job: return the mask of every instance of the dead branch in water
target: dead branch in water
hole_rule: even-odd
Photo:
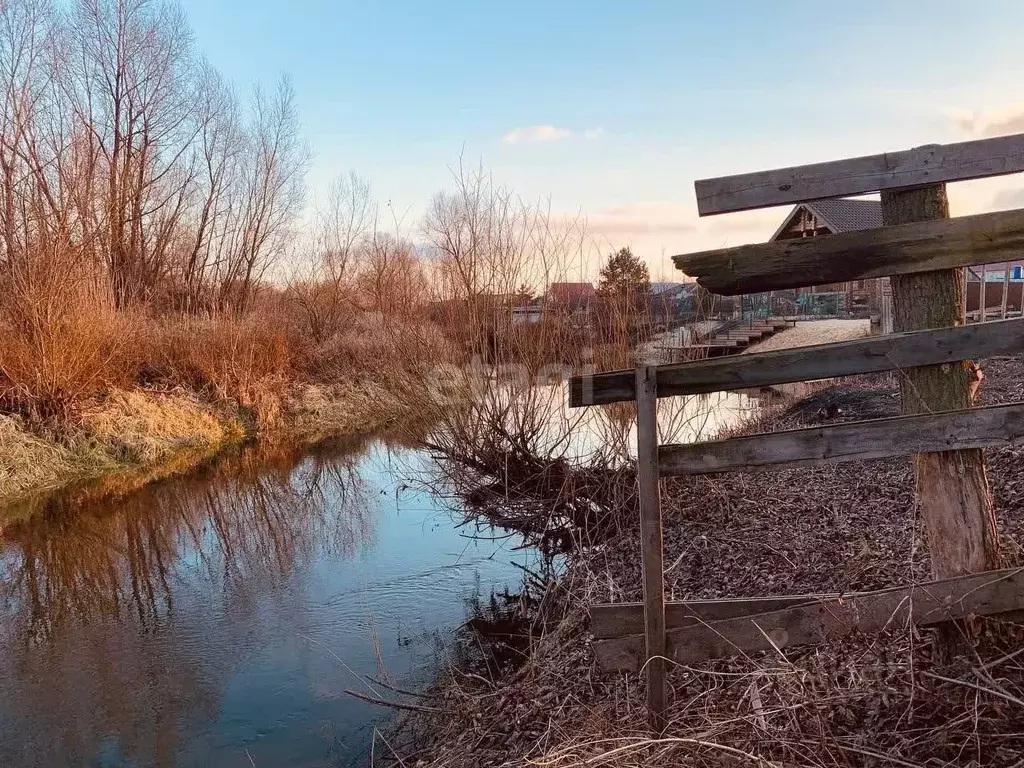
[[[438,713],[442,711],[438,709],[409,704],[388,701],[374,697],[357,693],[347,689],[342,691],[348,695],[375,705],[383,706],[395,709],[424,713]]]

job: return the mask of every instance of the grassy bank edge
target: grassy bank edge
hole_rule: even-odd
[[[281,401],[281,417],[273,428],[261,428],[253,410],[230,400],[211,401],[184,390],[113,390],[83,410],[77,421],[44,430],[34,429],[19,417],[0,413],[0,521],[30,514],[49,494],[74,484],[102,478],[112,479],[127,492],[156,480],[187,472],[228,448],[250,440],[282,440],[310,444],[331,437],[379,432],[410,414],[402,400],[371,380],[341,382],[332,386],[297,384],[290,386]]]

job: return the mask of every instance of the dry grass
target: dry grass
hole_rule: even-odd
[[[0,461],[0,500],[9,503],[28,494],[54,489],[75,480],[137,466],[165,462],[179,454],[207,451],[242,437],[241,425],[216,413],[189,395],[183,393],[115,392],[102,402],[84,406],[79,420],[58,430],[34,431],[24,419],[0,415],[0,442],[4,447]]]
[[[858,766],[994,766],[1019,768],[1024,749],[1024,629],[1013,615],[986,620],[965,655],[946,665],[932,658],[930,631],[897,626],[886,633],[684,666],[671,665],[669,726],[662,738],[652,739],[647,729],[643,677],[609,673],[596,668],[586,608],[594,604],[641,599],[638,532],[634,524],[614,539],[572,556],[569,569],[542,604],[537,621],[546,629],[523,668],[488,681],[452,669],[431,703],[445,712],[430,722],[424,739],[402,756],[408,765],[453,768],[488,766],[819,766],[830,768]],[[667,483],[662,488],[667,592],[672,600],[868,590],[929,579],[929,557],[920,522],[914,514],[911,469],[906,461],[890,460]],[[899,407],[889,377],[875,377],[822,393],[756,424],[758,430],[883,415]],[[1024,487],[1018,482],[1021,450],[1006,447],[988,452],[989,472],[1008,566],[1021,561],[1020,541],[1024,541]],[[1021,399],[1022,361],[998,358],[984,362],[987,380],[981,391],[985,405]],[[840,404],[835,416],[828,416],[821,403]]]
[[[115,312],[108,296],[87,273],[74,274],[71,264],[44,262],[22,273],[11,272],[8,280],[0,282],[0,324],[4,337],[0,349],[0,408],[23,414],[38,422],[66,419],[78,405],[106,387],[129,384],[134,373],[137,319],[129,314]]]
[[[603,672],[596,666],[588,626],[587,605],[604,602],[611,576],[599,570],[602,558],[599,553],[575,565],[542,602],[536,622],[549,623],[523,667],[492,681],[452,669],[430,701],[443,714],[426,714],[415,721],[428,735],[402,756],[405,763],[428,768],[633,766],[669,766],[789,768],[800,766],[847,768],[854,766],[1017,766],[1024,751],[1024,666],[1019,662],[1024,628],[1010,621],[991,620],[969,654],[944,667],[932,659],[930,634],[901,628],[873,637],[854,636],[828,644],[705,662],[691,666],[670,665],[668,727],[658,739],[648,729],[643,676]]]
[[[59,482],[58,477],[69,475],[78,464],[75,453],[65,446],[34,434],[26,428],[22,419],[15,416],[0,416],[0,499],[14,499],[32,491],[52,487]]]
[[[253,313],[240,318],[230,315],[220,315],[210,318],[182,317],[151,323],[149,363],[146,377],[169,385],[180,386],[214,400],[230,400],[249,411],[256,428],[265,429],[280,426],[283,396],[295,373],[295,348],[288,324],[278,316]]]
[[[121,463],[149,463],[158,461],[184,448],[212,447],[241,437],[242,433],[237,424],[231,424],[192,396],[181,392],[172,394],[133,391],[114,393],[101,404],[86,410],[82,417],[82,424],[85,431]]]

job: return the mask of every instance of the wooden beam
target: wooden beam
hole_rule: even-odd
[[[948,219],[927,221],[821,236],[742,246],[672,257],[676,267],[697,279],[700,285],[717,294],[736,295],[938,270],[1010,260],[1024,251],[1024,209]]]
[[[834,598],[838,595],[793,595],[778,597],[741,598],[714,600],[673,601],[665,604],[667,629],[681,628],[689,625],[764,613],[820,600]],[[642,633],[644,626],[644,603],[622,603],[618,604],[597,604],[590,607],[590,629],[596,639],[607,639]]]
[[[909,150],[695,181],[698,213],[702,216],[875,192],[883,190],[996,176],[1024,171],[1024,134],[943,145],[927,145]]]
[[[915,453],[989,447],[1019,442],[1024,436],[1024,402],[1006,405],[872,420],[738,437],[724,440],[681,445],[662,445],[659,450],[659,462],[662,473],[672,475],[689,475],[762,469],[777,465],[796,466],[821,463],[876,459]]]
[[[794,646],[822,643],[840,638],[852,632],[872,633],[915,625],[929,625],[973,615],[980,616],[999,614],[1024,608],[1024,568],[987,572],[875,592],[853,594],[765,613],[713,622],[692,624],[669,632],[667,646],[669,657],[680,664],[693,664],[709,659],[775,650],[783,652]],[[636,671],[642,662],[643,638],[639,634],[614,639],[596,640],[593,645],[599,665],[606,670]]]
[[[658,396],[663,397],[769,386],[779,384],[904,369],[910,367],[1024,353],[1024,319],[1014,319],[980,325],[970,325],[873,337],[851,341],[771,351],[686,363],[658,366],[657,371]],[[599,373],[589,377],[573,377],[569,383],[570,406],[576,407],[634,400],[634,372],[628,370]]]
[[[637,413],[637,461],[644,602],[644,619],[647,674],[647,700],[651,730],[659,737],[665,727],[666,691],[666,673],[665,666],[666,638],[663,563],[663,555],[658,458],[656,374],[653,365],[636,369]]]

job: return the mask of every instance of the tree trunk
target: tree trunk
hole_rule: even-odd
[[[938,579],[998,568],[999,558],[997,528],[987,482],[985,460],[981,449],[916,454],[914,458],[917,509],[925,521],[934,577]],[[960,268],[891,277],[895,332],[963,325],[964,274]],[[976,365],[966,362],[909,368],[901,373],[902,413],[909,414],[970,408],[974,403],[979,377]],[[933,185],[925,188],[881,192],[884,225],[898,224],[949,217],[945,185]],[[949,626],[938,633],[939,654],[952,655],[957,647],[957,630]]]

